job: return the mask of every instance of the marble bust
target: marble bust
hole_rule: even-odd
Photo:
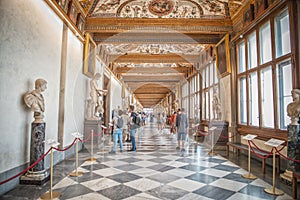
[[[300,109],[300,89],[294,89],[290,92],[292,93],[293,102],[289,103],[287,107],[287,113],[288,115],[291,119],[291,125],[299,125]]]
[[[25,103],[34,113],[34,119],[35,117],[34,123],[41,123],[45,122],[43,120],[44,116],[45,106],[44,98],[42,94],[47,88],[47,81],[46,81],[43,79],[37,79],[35,82],[35,88],[33,91],[26,94],[25,93],[24,99]]]

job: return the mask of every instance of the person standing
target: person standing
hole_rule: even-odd
[[[124,142],[126,138],[126,142],[127,142],[131,141],[129,139],[130,136],[128,132],[128,124],[130,121],[130,116],[129,118],[128,113],[126,109],[123,111],[122,118],[123,116],[123,142]]]
[[[176,134],[176,118],[177,114],[176,111],[171,115],[170,119],[171,125],[171,134]]]
[[[113,150],[110,152],[114,154],[116,153],[117,144],[119,140],[120,148],[120,152],[123,152],[123,144],[122,139],[123,123],[124,125],[122,116],[123,112],[122,110],[118,110],[118,115],[116,116],[114,116],[113,121],[112,123],[114,124],[113,137],[113,143],[114,141]]]
[[[131,104],[129,108],[130,116],[129,129],[130,137],[131,143],[132,141],[132,146],[130,150],[128,151],[136,151],[136,145],[135,136],[137,128],[135,125],[136,123],[137,117],[138,117],[136,112],[134,112],[134,106],[132,105]]]
[[[176,148],[178,151],[180,148],[180,139],[181,141],[181,151],[185,151],[184,146],[186,138],[186,137],[188,130],[188,121],[187,116],[183,107],[180,112],[178,114],[176,118],[176,122],[178,137],[177,136],[178,146]]]

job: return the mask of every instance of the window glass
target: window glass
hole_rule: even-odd
[[[246,79],[245,77],[241,77],[239,83],[239,99],[239,119],[240,123],[245,124],[247,124],[247,106],[246,85]]]
[[[282,62],[277,65],[277,88],[278,110],[278,114],[279,128],[282,129],[286,129],[288,124],[290,123],[290,119],[287,115],[286,110],[288,104],[292,102],[291,92],[292,90],[292,71],[290,59]]]
[[[209,104],[210,106],[209,101],[209,93],[207,92],[205,92],[205,108],[206,112],[205,110],[206,114],[206,119],[209,119],[209,107],[210,109]]]
[[[213,63],[214,69],[215,80],[214,78],[216,84],[217,82],[218,84],[218,72],[215,61]]]
[[[257,67],[257,52],[256,37],[256,33],[254,32],[249,36],[247,44],[248,46],[248,65],[249,69],[251,69]]]
[[[258,126],[259,124],[259,119],[258,102],[258,85],[257,74],[258,73],[254,72],[249,75],[249,114],[250,119],[249,124],[253,126]]]
[[[270,22],[268,22],[262,26],[259,31],[260,47],[260,63],[263,64],[270,61],[272,58],[272,52],[271,37]]]
[[[273,103],[274,103],[273,99],[273,95],[272,69],[271,67],[267,67],[261,71],[261,79],[260,77],[261,83],[261,96],[262,116],[262,125],[263,127],[267,127],[274,128],[274,110]]]
[[[245,43],[243,42],[239,44],[238,47],[238,65],[239,73],[244,72],[246,69],[246,64],[245,49]]]
[[[274,21],[275,27],[275,37],[276,53],[276,57],[279,57],[286,54],[291,52],[290,40],[290,36],[289,17],[288,12],[286,9],[285,11],[281,13],[277,16],[275,18],[275,23]]]

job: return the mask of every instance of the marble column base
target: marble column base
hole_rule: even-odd
[[[46,171],[42,171],[38,172],[28,171],[25,175],[21,176],[20,180],[20,184],[31,185],[42,185],[49,180],[50,180],[50,174]]]

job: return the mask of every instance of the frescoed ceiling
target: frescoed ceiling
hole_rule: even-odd
[[[98,46],[98,55],[112,71],[115,75],[124,81],[133,92],[142,105],[146,107],[154,106],[154,102],[159,102],[167,93],[165,89],[167,87],[168,91],[173,91],[178,81],[186,78],[195,70],[195,66],[199,61],[201,51],[205,50],[210,45],[215,45],[228,33],[232,32],[232,24],[231,17],[236,14],[247,0],[76,0],[86,12],[85,25],[84,31],[90,34]],[[160,97],[155,100],[152,99],[156,90]],[[151,88],[146,87],[154,84],[156,84],[155,91]],[[143,91],[151,91],[151,95],[145,95]],[[142,84],[143,90],[139,89]],[[161,88],[157,86],[161,83]]]

